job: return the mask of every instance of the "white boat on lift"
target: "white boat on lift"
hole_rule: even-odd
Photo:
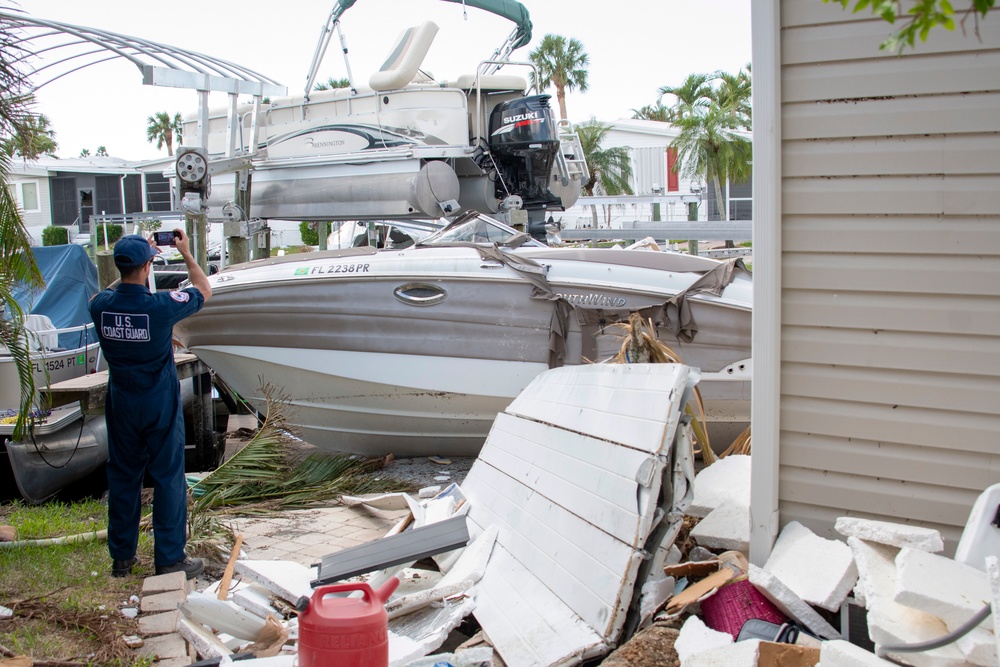
[[[430,21],[404,31],[382,68],[363,85],[324,91],[311,90],[331,35],[355,0],[337,0],[318,43],[306,89],[303,94],[208,112],[206,148],[212,159],[244,155],[252,157],[250,218],[308,220],[438,219],[469,210],[503,214],[516,210],[515,223],[532,222],[541,229],[546,210],[564,210],[574,204],[588,175],[580,143],[569,124],[555,122],[547,95],[529,95],[525,77],[497,71],[509,62],[510,53],[531,40],[531,24],[524,6],[512,0],[466,0],[463,4],[478,7],[515,21],[516,27],[506,42],[472,72],[447,81],[430,78],[420,67],[439,29]],[[220,208],[235,196],[236,174],[215,174],[208,203],[211,217],[221,217]],[[200,145],[198,114],[190,114],[183,124],[183,142],[187,147]]]

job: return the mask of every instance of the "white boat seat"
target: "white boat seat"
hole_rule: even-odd
[[[49,317],[41,314],[29,314],[25,317],[24,324],[24,328],[27,334],[29,346],[32,351],[47,349],[51,350],[58,347],[58,334],[48,332],[54,332],[56,328]]]
[[[400,89],[413,81],[438,31],[438,26],[429,20],[420,25],[409,28],[400,35],[389,57],[379,70],[370,77],[369,84],[374,91],[384,91]]]
[[[498,90],[523,91],[527,88],[527,82],[525,78],[517,75],[507,75],[492,74],[479,76],[479,85],[481,90],[500,91]],[[451,87],[474,91],[476,87],[476,74],[467,74],[461,76],[454,82],[448,85]]]

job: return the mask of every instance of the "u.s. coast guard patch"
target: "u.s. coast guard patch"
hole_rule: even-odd
[[[170,297],[177,302],[184,303],[190,301],[190,294],[185,291],[170,291]]]

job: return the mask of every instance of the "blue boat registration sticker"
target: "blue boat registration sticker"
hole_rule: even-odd
[[[146,342],[150,340],[149,316],[145,314],[128,314],[109,312],[101,313],[101,334],[105,339],[126,342]]]

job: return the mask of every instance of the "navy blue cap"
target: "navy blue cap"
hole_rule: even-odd
[[[116,266],[124,268],[134,268],[144,265],[158,253],[150,245],[147,239],[139,235],[125,235],[115,243],[114,250],[114,259]]]

